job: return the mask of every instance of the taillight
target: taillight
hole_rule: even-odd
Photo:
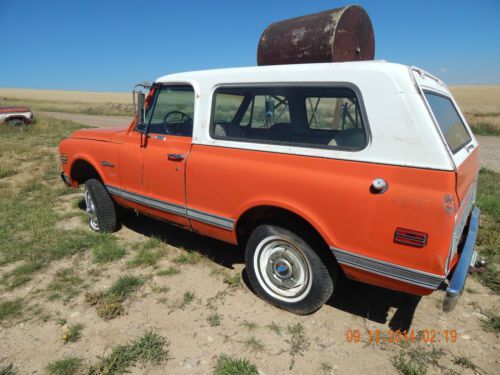
[[[397,243],[414,247],[424,247],[427,243],[428,236],[427,233],[420,232],[412,230],[401,228],[396,228],[394,236],[394,242]]]

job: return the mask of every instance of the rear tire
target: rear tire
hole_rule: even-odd
[[[246,246],[246,270],[250,284],[261,298],[277,307],[299,315],[304,315],[312,313],[319,309],[331,296],[333,292],[335,275],[331,275],[319,256],[303,239],[294,233],[279,226],[267,225],[261,225],[254,230],[249,239]]]
[[[85,184],[85,195],[86,211],[89,217],[89,225],[91,229],[97,232],[113,232],[119,229],[119,223],[116,211],[115,203],[113,201],[107,190],[101,182],[95,179],[88,179]]]

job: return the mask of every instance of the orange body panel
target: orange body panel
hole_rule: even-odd
[[[364,163],[208,146],[194,145],[187,166],[187,200],[189,208],[237,220],[247,210],[257,206],[275,206],[289,210],[301,216],[317,229],[329,245],[371,258],[438,275],[444,275],[444,264],[449,251],[454,215],[447,214],[443,208],[443,197],[446,193],[453,194],[455,189],[455,172],[448,172]],[[420,249],[393,243],[394,231],[398,226],[428,233],[428,245]],[[362,281],[423,295],[423,288],[411,286],[381,277],[374,277],[367,272],[355,271],[356,278]],[[369,189],[373,179],[383,177],[389,184],[389,190],[383,194],[372,194]],[[203,233],[207,230],[204,225],[192,220],[193,228]],[[209,235],[221,238],[220,234],[213,231]]]
[[[329,246],[380,261],[439,276],[445,277],[445,262],[449,252],[454,215],[447,214],[443,207],[444,194],[458,195],[470,185],[470,177],[477,166],[477,152],[465,163],[458,176],[452,171],[441,171],[313,157],[191,144],[191,138],[170,136],[156,138],[152,135],[144,145],[143,135],[132,130],[133,126],[127,131],[99,131],[90,137],[106,139],[106,143],[72,138],[61,143],[61,153],[82,150],[86,152],[72,154],[71,160],[82,159],[92,164],[105,184],[158,201],[166,202],[186,209],[185,214],[169,212],[112,194],[118,204],[192,229],[202,234],[228,242],[237,243],[236,230],[238,220],[247,210],[260,206],[275,206],[291,211],[308,221],[322,236]],[[431,290],[343,264],[342,268],[349,277],[375,285],[421,295],[428,294]],[[426,247],[416,248],[394,243],[394,232],[397,226],[429,234]],[[187,213],[189,209],[224,218],[234,223],[232,228],[224,228],[190,217]],[[373,194],[369,188],[375,178],[384,178],[390,186],[384,194]],[[167,157],[171,153],[184,155],[182,160],[172,161]],[[115,163],[115,168],[101,166],[103,160]],[[64,166],[65,174],[71,177],[71,163]]]

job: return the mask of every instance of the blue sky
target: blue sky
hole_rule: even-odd
[[[351,3],[331,0],[307,1],[303,0],[203,1],[185,0],[181,1],[77,0],[0,0],[0,43],[2,50],[0,61],[0,87],[10,87],[99,91],[128,91],[135,83],[173,72],[224,67],[255,65],[257,44],[262,31],[271,22],[346,5]],[[357,1],[366,9],[372,20],[375,32],[376,58],[419,66],[438,76],[449,84],[500,84],[500,0],[454,1],[390,1]]]

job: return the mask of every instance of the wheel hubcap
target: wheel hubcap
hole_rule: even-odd
[[[93,230],[99,231],[99,228],[96,209],[96,208],[93,200],[89,191],[87,190],[86,189],[85,194],[86,211],[89,218],[89,224]]]
[[[282,280],[286,280],[290,278],[292,275],[292,266],[289,261],[283,258],[279,258],[273,261],[273,263],[272,268],[275,275]]]
[[[279,236],[272,236],[263,240],[257,247],[254,257],[254,266],[261,285],[269,294],[276,298],[289,302],[294,302],[299,301],[306,296],[311,287],[312,275],[311,268],[306,258],[298,246],[291,242]]]

